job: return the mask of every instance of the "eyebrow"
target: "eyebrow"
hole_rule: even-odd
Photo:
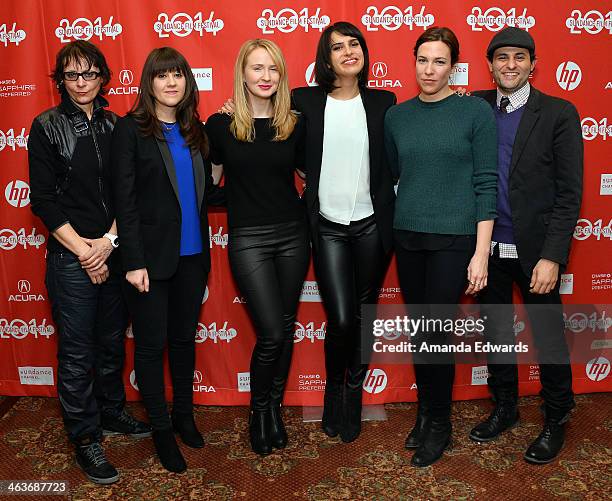
[[[332,43],[331,43],[330,47],[333,47],[339,45],[344,45],[344,42],[334,42]],[[357,41],[358,43],[358,39],[356,38],[351,38],[347,41],[350,43],[354,41]]]

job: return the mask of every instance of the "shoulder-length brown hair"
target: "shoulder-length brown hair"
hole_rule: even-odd
[[[136,121],[142,134],[148,136],[152,136],[165,141],[160,122],[155,113],[155,99],[153,89],[153,81],[157,75],[175,71],[179,72],[184,76],[186,84],[184,96],[176,107],[176,120],[179,125],[181,134],[191,149],[200,151],[206,156],[208,152],[208,142],[202,126],[198,111],[199,95],[196,82],[190,67],[183,55],[172,47],[161,47],[153,50],[148,56],[143,67],[137,99],[129,113]]]
[[[281,49],[273,42],[266,39],[253,39],[245,42],[240,49],[234,68],[234,92],[235,112],[230,127],[231,131],[235,138],[241,141],[250,142],[254,140],[255,133],[253,116],[249,101],[244,75],[248,57],[256,48],[262,48],[266,50],[275,64],[280,75],[280,79],[276,93],[271,98],[274,110],[272,120],[272,125],[276,131],[273,141],[282,141],[287,139],[293,132],[297,119],[296,115],[291,109],[291,98],[285,61]]]

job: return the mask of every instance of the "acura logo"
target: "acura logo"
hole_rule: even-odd
[[[194,372],[194,376],[193,381],[195,384],[199,384],[202,382],[203,378],[203,377],[202,373],[198,370],[196,369]]]
[[[30,292],[31,288],[30,282],[26,280],[19,280],[17,285],[19,293],[22,294],[27,294]]]
[[[127,69],[123,69],[119,74],[119,80],[122,85],[127,86],[125,85],[130,85],[133,81],[133,75],[132,71]]]
[[[384,78],[387,74],[387,66],[385,63],[381,62],[377,62],[372,65],[372,74],[377,78]]]

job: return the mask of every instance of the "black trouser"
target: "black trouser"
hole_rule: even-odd
[[[306,220],[291,222],[267,225],[231,228],[229,236],[229,260],[233,275],[241,293],[244,297],[255,329],[256,341],[252,355],[250,368],[251,408],[258,411],[266,410],[271,405],[281,405],[292,356],[297,306],[308,265],[310,252]]]
[[[574,407],[571,366],[569,362],[569,354],[564,332],[564,322],[559,291],[560,279],[549,294],[534,294],[529,292],[530,278],[524,272],[518,259],[500,258],[498,247],[494,247],[494,255],[489,259],[488,278],[488,287],[483,290],[479,296],[483,312],[487,317],[485,336],[492,342],[503,344],[515,344],[513,307],[488,307],[492,311],[487,310],[487,305],[513,305],[513,282],[518,285],[529,316],[534,343],[538,351],[538,358],[540,362],[540,379],[542,386],[541,395],[549,412],[562,416]],[[489,374],[488,383],[495,398],[514,399],[518,396],[518,372],[515,353],[504,354],[504,363],[495,363],[495,357],[489,354]],[[559,308],[530,308],[529,305],[559,305]]]
[[[132,317],[132,322],[135,345],[135,370],[137,382],[153,430],[167,429],[171,427],[165,396],[163,352],[167,341],[168,349],[168,359],[173,389],[173,413],[191,414],[193,410],[193,382],[195,363],[195,337],[197,324],[208,274],[202,266],[201,255],[181,256],[175,274],[167,280],[150,280],[150,291],[143,294],[125,280],[124,285],[128,304]]]
[[[420,313],[433,318],[448,317],[453,318],[457,310],[456,306],[467,286],[467,267],[474,253],[476,240],[474,235],[458,235],[451,239],[446,247],[435,250],[405,248],[396,233],[395,245],[398,275],[405,303],[409,305],[424,305]],[[452,353],[433,353],[421,352],[415,355],[414,369],[416,378],[419,404],[427,406],[432,417],[450,418],[452,398],[452,388],[455,374],[454,357]],[[438,332],[420,333],[415,336],[414,342],[419,348],[422,342],[440,344],[442,334]],[[429,305],[449,305],[448,308],[440,307],[433,309]],[[446,342],[451,343],[447,338]]]
[[[119,414],[125,405],[125,393],[122,378],[123,363],[125,358],[124,335],[127,324],[127,312],[121,292],[119,272],[111,265],[111,273],[106,281],[99,285],[94,285],[74,254],[66,252],[48,252],[47,259],[46,284],[52,308],[53,317],[58,329],[58,373],[57,388],[66,430],[71,441],[77,443],[86,438],[97,440],[101,439],[100,413]]]
[[[363,363],[362,356],[361,329],[361,304],[376,304],[378,297],[378,290],[388,263],[375,221],[374,216],[345,225],[334,223],[320,216],[318,234],[318,248],[314,258],[316,275],[328,322],[324,344],[327,376],[325,385],[339,385],[345,382],[349,391],[360,391],[367,371],[367,363]]]

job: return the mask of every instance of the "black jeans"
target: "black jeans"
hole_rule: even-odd
[[[456,314],[456,307],[467,285],[467,267],[475,251],[476,239],[475,235],[462,235],[450,236],[441,247],[419,249],[414,246],[406,246],[406,241],[401,236],[401,230],[395,230],[395,243],[398,275],[405,303],[409,305],[424,305],[423,313],[434,318]],[[455,370],[453,353],[426,353],[415,354],[414,370],[416,378],[419,404],[427,406],[433,417],[450,418],[453,385]],[[441,333],[437,332],[418,333],[414,340],[418,347],[422,342],[439,344]],[[439,307],[434,311],[428,305],[449,305],[449,308]]]
[[[188,256],[181,256],[175,274],[167,280],[150,280],[150,289],[148,293],[141,293],[124,279],[125,294],[131,315],[135,345],[135,372],[138,385],[153,430],[169,429],[171,425],[166,403],[165,395],[163,354],[167,342],[168,350],[168,358],[173,390],[173,413],[191,414],[193,410],[193,383],[195,364],[195,338],[197,323],[208,276],[207,270],[202,267],[200,254]]]
[[[378,297],[378,291],[388,260],[373,216],[345,225],[334,223],[320,216],[319,223],[318,249],[314,257],[316,275],[328,321],[324,345],[327,377],[326,389],[346,383],[348,391],[360,392],[368,366],[363,359],[361,337],[361,304],[376,304]]]
[[[228,252],[232,272],[241,294],[245,297],[250,315],[255,328],[256,340],[251,359],[250,373],[251,395],[251,409],[259,411],[266,410],[269,406],[281,404],[291,361],[294,341],[295,324],[298,302],[309,261],[310,250],[306,220],[292,222],[230,229]]]
[[[125,405],[125,393],[122,378],[123,363],[125,358],[124,335],[127,324],[127,312],[121,292],[120,282],[121,278],[116,267],[111,264],[111,273],[106,281],[99,285],[93,284],[74,253],[65,252],[48,252],[47,257],[46,284],[51,304],[53,317],[58,329],[58,374],[57,387],[65,428],[71,441],[77,443],[86,438],[97,440],[101,439],[100,413],[119,414]]]
[[[525,274],[518,259],[499,258],[498,246],[489,261],[488,276],[488,287],[483,290],[479,296],[483,312],[488,318],[485,333],[488,340],[502,344],[515,344],[513,309],[513,282],[518,285],[530,319],[533,337],[538,353],[540,364],[541,395],[549,412],[562,416],[575,406],[572,389],[572,375],[568,349],[564,333],[564,326],[558,280],[554,289],[549,294],[534,294],[529,292],[530,277]],[[504,363],[495,363],[495,357],[489,355],[489,374],[488,383],[493,394],[498,398],[515,399],[518,395],[518,372],[515,354],[504,354]],[[529,305],[559,305],[559,307],[542,309],[536,307],[530,310]],[[486,313],[493,307],[488,305],[509,305],[508,308],[494,306],[494,312]]]

